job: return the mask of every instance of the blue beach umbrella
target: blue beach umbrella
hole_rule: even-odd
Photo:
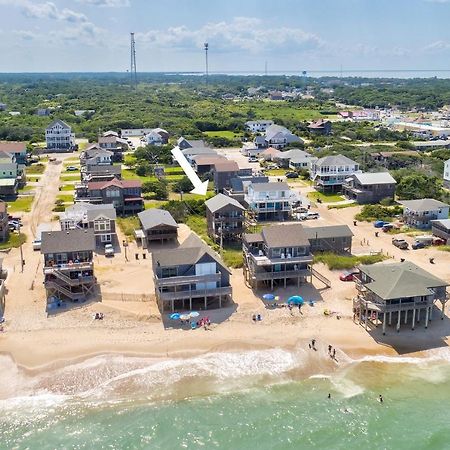
[[[275,300],[275,296],[272,294],[266,294],[262,297],[264,300],[271,301]]]
[[[180,318],[180,314],[178,313],[174,313],[170,315],[169,318],[173,320],[179,320]]]
[[[200,313],[199,315],[199,312],[193,311],[189,313],[189,316],[193,318],[198,317],[199,317]]]
[[[293,296],[289,298],[287,302],[289,304],[299,305],[303,305],[304,303],[304,301],[302,297],[298,296]]]

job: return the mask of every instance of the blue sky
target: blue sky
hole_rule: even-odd
[[[450,69],[450,0],[157,0],[54,0],[50,1],[30,0],[0,0],[0,72],[105,71],[125,71],[129,66],[129,31],[136,32],[137,62],[138,71],[202,71],[204,67],[203,42],[208,41],[210,45],[210,71],[262,71],[266,60],[269,71],[324,70],[387,69]]]

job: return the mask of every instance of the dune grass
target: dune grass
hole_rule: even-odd
[[[28,195],[26,196],[18,197],[16,200],[12,201],[8,201],[8,212],[10,213],[21,212],[29,212],[31,211],[31,207],[34,197],[35,196]]]
[[[0,243],[0,250],[5,250],[11,248],[16,248],[25,243],[27,239],[27,236],[23,233],[20,234],[11,232],[9,234],[8,240],[4,242]]]
[[[352,268],[360,264],[372,264],[380,262],[388,258],[384,254],[364,255],[340,255],[333,253],[327,252],[314,255],[314,263],[323,263],[327,265],[330,270],[347,270]]]

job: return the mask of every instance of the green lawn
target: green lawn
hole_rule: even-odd
[[[74,161],[68,161],[66,160],[63,164],[63,170],[67,170],[65,169],[69,166],[73,166],[78,168],[79,169],[81,165],[79,161],[80,160]]]
[[[139,180],[143,183],[148,182],[154,182],[158,180],[156,176],[140,176],[135,173],[134,170],[128,169],[122,169],[122,178],[125,180]],[[173,182],[177,181],[181,179],[185,176],[181,168],[169,167],[171,168],[166,169],[166,174],[165,179],[169,182]]]
[[[65,174],[61,175],[60,180],[60,181],[64,182],[71,181],[76,181],[80,180],[80,174],[78,171],[77,173],[67,174]]]
[[[57,195],[56,199],[59,200],[63,201],[65,203],[72,203],[74,202],[73,195],[64,194],[61,194]]]
[[[34,197],[35,196],[21,196],[23,197],[18,197],[16,200],[8,202],[8,213],[23,212],[30,212],[31,210],[31,205],[33,201]]]
[[[344,200],[346,199],[342,196],[337,194],[331,193],[323,193],[319,192],[315,191],[317,192],[311,192],[307,194],[307,196],[310,200],[317,201],[318,199],[322,200],[323,203],[328,203],[339,202]]]
[[[75,189],[75,185],[73,184],[65,184],[61,186],[60,187],[60,191],[74,191]]]
[[[25,169],[26,174],[42,174],[45,170],[46,167],[45,164],[39,163],[28,166]]]
[[[129,240],[133,240],[134,238],[134,230],[140,228],[140,222],[137,216],[132,216],[128,217],[118,217],[116,220],[118,225],[121,230]]]
[[[221,137],[226,138],[231,140],[236,139],[241,139],[243,135],[241,134],[243,133],[236,133],[232,131],[228,131],[224,130],[226,131],[207,131],[203,132],[204,135],[210,137]]]
[[[284,176],[286,173],[286,169],[269,169],[264,172],[265,175],[270,176]]]
[[[75,161],[75,163],[80,161],[79,157],[74,157],[76,156],[72,157],[71,157],[67,159],[65,159],[65,164],[68,163],[74,163]],[[72,164],[68,164],[70,165]]]
[[[314,263],[318,263],[321,262],[327,265],[330,270],[347,270],[352,268],[359,264],[373,264],[388,259],[384,254],[364,255],[359,256],[351,255],[347,256],[343,255],[339,255],[334,253],[330,253],[327,252],[314,255]]]
[[[25,243],[27,239],[27,236],[23,233],[20,234],[11,232],[9,234],[8,240],[4,242],[0,243],[0,250],[3,250],[11,248],[16,248]]]
[[[34,186],[26,185],[25,186],[19,189],[18,191],[19,193],[23,193],[31,191],[36,189],[38,187]]]

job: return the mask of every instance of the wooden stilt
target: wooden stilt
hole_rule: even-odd
[[[444,318],[445,312],[445,303],[447,302],[443,301],[442,302],[442,307],[441,316],[441,320],[445,319]]]
[[[392,320],[392,311],[390,311],[389,314],[389,323],[388,321],[389,326],[391,326]]]
[[[222,297],[220,294],[219,299],[219,308],[223,307],[222,306]]]
[[[417,323],[420,323],[420,315],[421,311],[419,308],[417,311]]]
[[[206,311],[207,308],[207,298],[205,294],[204,301],[204,307]]]
[[[401,310],[398,311],[397,327],[397,331],[398,333],[400,329],[401,315]]]
[[[192,309],[192,297],[190,297],[189,300],[189,307],[191,311]]]
[[[413,311],[412,324],[412,330],[414,330],[415,326],[415,324],[416,310],[414,307]]]
[[[386,312],[384,312],[383,315],[383,322],[382,329],[383,335],[385,335],[386,327]]]
[[[407,324],[407,322],[408,310],[405,311],[405,316],[404,323]]]
[[[425,328],[426,330],[428,326],[429,314],[429,307],[427,307],[426,310],[425,324]]]

